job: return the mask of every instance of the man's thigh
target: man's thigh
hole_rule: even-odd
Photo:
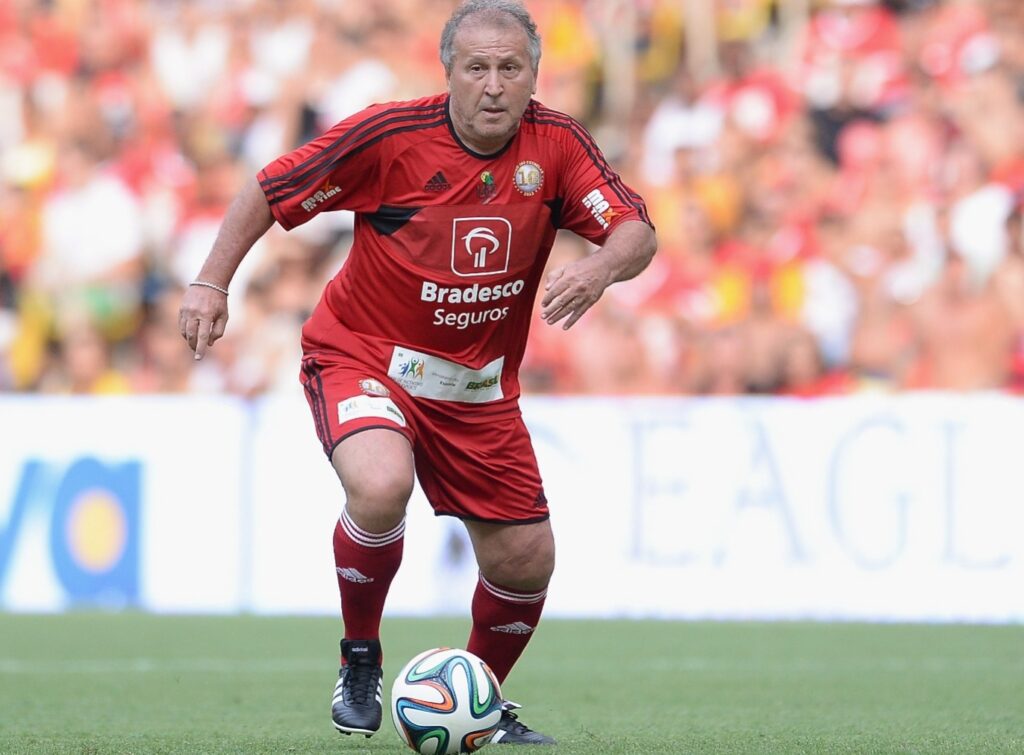
[[[425,494],[437,514],[484,522],[511,523],[541,522],[549,518],[549,512],[533,447],[526,426],[519,416],[479,423],[429,420],[421,416],[417,418],[417,435],[414,447],[417,475]]]
[[[319,440],[328,459],[333,460],[335,450],[342,440],[368,429],[378,428],[398,431],[413,445],[415,436],[414,421],[401,389],[358,362],[343,360],[324,361],[313,357],[303,358],[301,379]]]

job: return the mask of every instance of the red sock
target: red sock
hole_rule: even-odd
[[[385,601],[392,581],[401,563],[403,550],[405,521],[388,532],[376,534],[359,529],[344,509],[335,528],[333,543],[345,639],[378,640],[381,619]]]
[[[499,682],[503,682],[527,645],[540,619],[546,595],[546,589],[535,593],[524,593],[500,586],[488,581],[480,574],[472,603],[473,624],[467,649],[485,661],[496,675]]]

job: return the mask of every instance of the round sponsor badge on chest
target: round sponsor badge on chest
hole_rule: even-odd
[[[537,162],[530,161],[524,161],[517,164],[514,174],[514,184],[517,190],[525,196],[532,196],[540,190],[543,184],[544,176],[544,172]]]

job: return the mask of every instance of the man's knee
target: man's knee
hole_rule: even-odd
[[[473,539],[480,570],[488,580],[509,588],[525,590],[540,590],[546,588],[553,573],[555,562],[555,545],[548,522],[535,525],[506,525],[495,532],[481,535],[479,525]]]
[[[395,509],[404,510],[413,490],[413,478],[406,470],[383,463],[372,469],[368,469],[363,472],[348,475],[342,480],[349,506]]]
[[[489,580],[509,588],[521,590],[542,590],[548,586],[554,569],[554,554],[535,552],[515,552],[505,554],[504,558],[492,560],[487,566],[482,566],[481,570]]]
[[[373,531],[394,526],[403,516],[414,485],[414,467],[409,443],[404,436],[389,430],[369,430],[349,437],[340,443],[331,460],[344,488],[349,512],[358,525]]]

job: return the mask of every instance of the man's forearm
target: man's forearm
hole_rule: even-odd
[[[254,176],[241,189],[228,209],[212,248],[199,274],[199,279],[227,287],[238,266],[256,241],[263,236],[273,223],[274,219],[264,194]]]
[[[654,255],[657,245],[655,233],[649,225],[640,221],[628,221],[617,227],[609,237],[607,241],[595,254],[602,261],[609,273],[611,282],[618,282],[633,278],[647,267]]]

